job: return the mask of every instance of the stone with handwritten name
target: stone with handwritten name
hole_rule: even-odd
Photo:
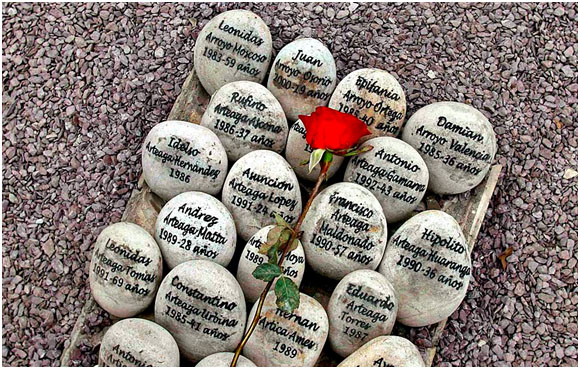
[[[348,356],[364,344],[374,338],[383,335],[390,335],[396,320],[398,305],[395,289],[383,275],[375,271],[369,270],[357,270],[345,276],[335,288],[330,298],[327,309],[330,325],[329,338],[330,346],[335,352],[343,357]]]
[[[215,195],[221,190],[226,175],[228,163],[226,152],[218,137],[209,129],[192,123],[181,121],[166,121],[156,125],[151,129],[144,142],[142,149],[143,176],[152,191],[166,201],[181,193],[191,191],[199,191]]]
[[[340,363],[337,367],[424,367],[425,364],[417,347],[411,342],[403,337],[393,336],[380,336],[368,342]]]
[[[336,85],[336,67],[334,59],[331,53],[325,45],[317,39],[309,38],[303,38],[294,41],[283,47],[276,57],[271,68],[268,80],[267,87],[281,103],[287,117],[291,121],[297,120],[299,115],[307,115],[311,113],[319,106],[326,106]]]
[[[242,80],[260,83],[264,80],[269,67],[272,54],[272,38],[268,27],[260,17],[251,11],[238,9],[224,12],[211,19],[203,28],[196,39],[194,61],[196,72],[202,85],[210,95],[228,83]]]
[[[266,150],[258,150],[249,153],[238,160],[232,167],[227,176],[222,193],[222,202],[229,209],[235,220],[238,235],[246,241],[254,234],[265,226],[275,223],[275,212],[283,217],[290,225],[295,225],[302,210],[301,195],[298,181],[295,174],[290,166],[283,157],[274,152]]]
[[[220,352],[208,356],[197,363],[196,367],[230,367],[234,354],[235,353],[229,352]],[[254,363],[242,355],[240,355],[236,364],[236,367],[257,367]]]
[[[96,301],[104,310],[117,317],[124,318],[134,316],[146,309],[155,298],[155,294],[162,278],[162,258],[160,250],[153,237],[141,227],[133,223],[121,222],[106,227],[99,235],[95,243],[89,270],[89,281],[92,294]]]
[[[353,71],[340,82],[333,93],[328,107],[354,115],[367,124],[371,134],[362,138],[363,141],[380,136],[397,136],[403,123],[406,112],[406,100],[404,91],[394,76],[383,70],[371,68],[366,68]]]
[[[287,367],[312,367],[317,362],[328,336],[328,316],[320,303],[310,296],[300,293],[299,307],[291,313],[284,312],[276,306],[276,294],[271,290],[266,297],[259,321],[253,334],[249,339],[243,351],[244,355],[260,367],[282,366]],[[258,302],[255,302],[248,319],[252,319],[257,309]]]
[[[201,121],[201,125],[210,129],[217,135],[224,146],[230,161],[236,161],[242,156],[252,151],[262,149],[271,150],[281,154],[284,150],[288,133],[288,124],[282,106],[270,91],[258,83],[246,81],[239,81],[229,83],[222,87],[213,95]]]
[[[443,211],[429,210],[417,214],[400,226],[390,239],[378,271],[387,277],[397,291],[399,302],[397,320],[403,324],[413,327],[425,326],[439,322],[452,314],[463,300],[467,291],[471,275],[471,265],[470,252],[460,226],[454,218]]]
[[[370,191],[355,183],[342,182],[330,186],[323,190],[314,200],[301,228],[303,232],[301,239],[305,250],[307,262],[314,271],[326,277],[337,280],[342,278],[350,272],[361,269],[376,269],[380,262],[384,252],[387,240],[387,224],[380,203]]]
[[[467,191],[478,185],[486,175],[493,161],[497,148],[496,137],[492,126],[486,117],[478,110],[468,105],[455,102],[438,102],[426,106],[415,112],[407,122],[403,131],[402,138],[419,152],[425,161],[430,172],[429,189],[438,194],[455,194]]]
[[[175,367],[180,365],[180,356],[179,349],[175,340],[167,330],[152,321],[136,318],[132,318],[122,320],[116,323],[109,328],[104,335],[100,346],[99,357],[99,366],[112,367]]]
[[[218,352],[233,351],[241,340],[244,332],[246,320],[246,306],[243,292],[232,274],[219,264],[205,260],[194,260],[180,264],[171,270],[161,283],[155,303],[155,321],[169,331],[176,340],[182,354],[187,358],[193,361],[198,361],[207,356]]]
[[[306,130],[301,120],[297,120],[291,127],[288,136],[285,153],[286,159],[293,169],[298,177],[311,181],[316,181],[320,173],[320,166],[316,166],[310,173],[309,170],[308,165],[301,165],[305,160],[309,160],[311,154],[313,150],[307,142],[306,139]],[[337,172],[344,159],[343,157],[335,155],[331,166],[327,173],[327,177],[330,178]]]
[[[423,159],[415,149],[403,141],[392,137],[376,137],[366,142],[366,144],[373,146],[373,150],[351,158],[346,168],[344,180],[362,185],[371,191],[377,198],[381,204],[388,223],[399,221],[409,217],[422,199],[426,191],[429,180],[429,172]]]
[[[268,261],[268,256],[259,253],[260,246],[267,241],[268,232],[275,226],[271,225],[261,229],[250,238],[243,249],[238,266],[236,277],[241,286],[248,301],[253,303],[258,299],[265,287],[266,283],[255,278],[252,274],[258,265]],[[305,268],[305,259],[304,250],[302,244],[298,241],[298,247],[287,254],[283,266],[283,274],[295,282],[298,287],[300,286],[303,276]]]
[[[223,266],[227,266],[234,255],[237,235],[233,218],[226,207],[213,196],[200,192],[185,192],[173,198],[162,208],[157,219],[155,231],[155,238],[161,250],[164,260],[171,269],[183,262],[191,260],[208,260],[213,261]]]

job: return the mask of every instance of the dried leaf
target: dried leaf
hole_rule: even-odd
[[[290,225],[286,222],[282,216],[277,213],[274,213],[275,220],[277,225],[286,228],[291,229]]]
[[[556,125],[558,130],[561,130],[563,126],[563,125],[559,118],[556,117],[554,120],[554,121]]]
[[[267,243],[271,245],[275,244],[280,238],[280,236],[282,232],[285,228],[281,226],[275,226],[268,232],[267,239]]]
[[[504,251],[499,257],[500,260],[503,268],[505,270],[507,267],[507,263],[506,258],[512,254],[514,248],[510,247]]]
[[[298,239],[294,239],[294,240],[288,248],[288,251],[286,252],[291,252],[297,248],[299,243],[299,240]]]

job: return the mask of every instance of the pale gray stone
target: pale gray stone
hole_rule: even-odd
[[[96,301],[104,310],[117,317],[124,318],[134,316],[146,309],[154,299],[162,277],[162,259],[160,250],[153,237],[145,230],[136,224],[124,222],[119,222],[106,227],[99,235],[95,243],[89,271],[89,281],[92,294]]]
[[[399,221],[408,217],[421,201],[426,191],[429,181],[429,172],[423,159],[415,149],[403,141],[392,137],[376,137],[365,143],[374,147],[371,151],[353,157],[349,160],[344,177],[345,181],[359,184],[370,190],[380,202],[388,223]]]
[[[365,269],[374,270],[379,265],[385,249],[387,240],[387,224],[380,203],[370,191],[358,184],[342,182],[327,187],[316,196],[305,218],[301,229],[303,233],[301,239],[305,250],[307,262],[315,272],[327,277],[338,280],[354,270]]]
[[[468,105],[455,102],[438,102],[426,106],[415,112],[407,122],[403,131],[402,138],[419,152],[425,161],[430,172],[429,187],[433,192],[441,194],[455,194],[467,191],[478,185],[486,175],[493,161],[497,148],[496,138],[493,128],[486,117],[476,109]]]
[[[131,318],[119,321],[110,327],[105,333],[101,342],[99,354],[99,366],[112,367],[146,367],[150,366],[157,367],[176,367],[180,366],[180,356],[179,349],[175,340],[167,330],[153,322],[145,319]]]
[[[268,257],[258,252],[262,244],[266,243],[268,233],[275,225],[270,225],[261,229],[250,238],[243,249],[238,266],[236,277],[244,293],[247,300],[252,303],[256,301],[266,286],[266,282],[256,279],[252,274],[258,265],[268,261]],[[299,287],[302,280],[305,268],[305,256],[303,247],[300,241],[298,241],[298,247],[294,250],[288,253],[283,264],[283,274],[292,280]]]
[[[208,356],[197,363],[196,367],[230,367],[234,354],[235,353],[229,352],[220,352]],[[236,367],[257,367],[254,363],[242,355],[240,355],[236,364]]]
[[[302,120],[297,120],[291,127],[288,136],[285,153],[286,159],[293,169],[298,177],[311,181],[316,181],[320,173],[320,165],[318,165],[309,173],[308,165],[301,165],[302,162],[309,159],[313,150],[307,142],[306,139],[306,130]],[[327,173],[327,177],[330,178],[337,172],[344,159],[343,157],[334,155],[332,164]]]
[[[255,330],[243,350],[244,355],[260,367],[282,366],[287,367],[312,367],[317,361],[322,351],[328,335],[328,317],[323,307],[313,298],[300,292],[300,306],[291,313],[287,313],[279,309],[276,305],[276,294],[270,290],[265,299],[260,320]],[[255,302],[248,319],[252,319],[259,303]]]
[[[276,57],[271,68],[268,80],[267,87],[281,103],[289,121],[296,121],[299,115],[309,115],[319,106],[326,106],[336,85],[336,67],[334,59],[331,53],[325,45],[317,39],[309,38],[303,38],[294,41],[283,47]]]
[[[175,339],[183,355],[194,362],[214,353],[235,350],[243,335],[246,322],[246,306],[242,290],[232,274],[219,264],[205,260],[194,260],[180,264],[170,271],[161,283],[155,304],[155,321],[169,331]]]
[[[443,211],[429,210],[417,214],[400,226],[390,239],[382,261],[378,269],[396,288],[399,304],[397,320],[403,324],[413,327],[425,326],[436,323],[450,316],[457,308],[467,292],[471,274],[471,263],[470,252],[460,226],[454,218]]]
[[[403,337],[393,336],[380,336],[370,341],[356,351],[339,364],[338,367],[424,367],[425,365],[418,348],[411,342]]]
[[[265,150],[258,150],[249,153],[242,157],[233,165],[227,176],[222,193],[222,202],[230,211],[235,221],[238,235],[247,241],[251,236],[265,226],[275,223],[275,212],[283,217],[289,224],[294,225],[302,211],[301,195],[298,181],[295,174],[289,164],[277,153]]]
[[[329,337],[330,346],[338,354],[343,357],[348,356],[367,342],[378,336],[390,334],[396,321],[398,305],[395,289],[387,279],[380,273],[370,270],[357,270],[346,275],[339,283],[334,290],[329,301],[327,309],[330,324]]]
[[[198,35],[195,47],[194,63],[197,74],[203,86],[210,95],[226,84],[231,82],[243,80],[261,83],[266,76],[272,55],[272,39],[268,27],[260,17],[251,11],[237,9],[218,14],[207,23]]]
[[[213,131],[219,138],[227,152],[229,161],[236,161],[242,156],[252,151],[262,149],[274,151],[281,154],[284,150],[288,133],[288,124],[282,106],[270,91],[258,83],[246,81],[239,81],[230,83],[222,87],[213,95],[201,121],[201,125]]]
[[[363,137],[362,142],[377,136],[397,136],[403,123],[406,112],[406,100],[404,91],[396,79],[389,73],[383,70],[371,68],[365,68],[351,72],[338,84],[329,102],[329,107],[356,116],[367,124],[371,134]]]
[[[209,129],[192,123],[181,121],[165,121],[154,126],[146,137],[142,149],[143,176],[150,188],[159,196],[166,201],[181,193],[189,191],[200,191],[214,195],[220,192],[226,175],[228,163],[226,151],[216,135]]]
[[[170,269],[185,261],[194,260],[209,260],[227,267],[235,252],[237,236],[233,218],[226,207],[218,200],[212,196],[201,192],[186,192],[178,195],[165,204],[158,215],[155,230],[155,238],[161,250],[164,260]]]

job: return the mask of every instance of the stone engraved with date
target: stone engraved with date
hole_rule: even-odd
[[[332,55],[326,46],[318,40],[311,38],[302,38],[289,43],[281,49],[274,61],[269,76],[267,86],[280,102],[289,121],[296,121],[299,115],[307,115],[311,113],[319,106],[327,105],[336,84],[336,66]]]
[[[146,309],[155,298],[155,294],[162,278],[162,259],[160,250],[154,239],[147,231],[133,223],[122,222],[110,225],[101,232],[95,243],[89,271],[89,279],[91,291],[96,301],[104,310],[117,317],[124,318],[134,316]]]
[[[236,231],[233,218],[226,207],[218,200],[212,196],[201,192],[185,192],[171,199],[161,210],[157,218],[155,236],[162,253],[164,260],[171,269],[185,261],[202,259],[213,261],[223,266],[227,266],[234,255],[236,244]]]
[[[340,82],[333,93],[329,103],[329,107],[355,116],[367,124],[371,134],[362,138],[363,141],[380,136],[397,136],[403,123],[406,112],[406,99],[403,89],[394,77],[389,73],[383,70],[371,68],[366,68],[353,71]]]
[[[413,327],[425,326],[436,323],[450,316],[457,308],[465,296],[471,275],[471,265],[470,252],[460,226],[454,218],[443,211],[429,210],[417,214],[400,226],[390,239],[382,261],[378,269],[397,289],[399,304],[397,320],[403,324]]]
[[[328,336],[328,317],[323,307],[313,298],[301,293],[299,307],[291,313],[284,312],[276,306],[276,294],[271,290],[266,297],[259,322],[253,334],[249,339],[243,351],[244,355],[259,367],[286,366],[312,367],[317,362]],[[249,315],[250,319],[255,315],[258,302],[256,302]]]
[[[154,126],[148,134],[144,142],[142,152],[143,176],[152,191],[166,201],[181,193],[189,191],[199,191],[215,195],[221,190],[226,175],[228,163],[226,151],[216,135],[209,129],[192,123],[181,121],[165,121]]]
[[[219,264],[205,260],[195,260],[181,263],[167,274],[160,286],[155,303],[155,321],[169,331],[176,340],[182,354],[190,360],[197,361],[213,353],[227,351],[233,351],[242,338],[246,321],[246,306],[242,290],[232,274]]]
[[[380,203],[370,191],[358,184],[342,182],[330,186],[321,192],[314,200],[311,207],[304,220],[302,228],[303,234],[301,239],[305,250],[307,263],[319,274],[332,279],[339,280],[352,271],[360,269],[376,269],[380,262],[384,252],[387,240],[387,224]]]
[[[226,179],[222,194],[222,202],[230,211],[234,218],[239,236],[246,241],[254,234],[265,226],[275,223],[275,212],[283,217],[290,225],[294,225],[302,211],[301,195],[298,181],[290,165],[277,153],[265,150],[257,150],[247,154],[234,163]]]
[[[430,175],[429,184],[429,189],[438,194],[457,194],[470,190],[479,184],[487,173],[493,161],[497,148],[496,138],[493,128],[487,118],[478,110],[468,105],[455,102],[438,102],[426,106],[420,109],[409,118],[403,131],[402,139],[416,149],[422,156],[429,170]]]
[[[213,95],[201,121],[201,125],[213,131],[217,135],[224,146],[230,161],[236,161],[242,156],[252,151],[262,149],[271,150],[281,154],[284,150],[288,133],[288,124],[282,107],[270,91],[258,83],[246,81],[239,81],[230,83],[222,87]]]
[[[266,76],[272,55],[272,39],[268,27],[260,17],[251,11],[237,9],[224,12],[211,19],[203,28],[196,39],[194,60],[195,68],[200,81],[207,92],[211,95],[227,83],[238,81],[250,81],[261,83]]]

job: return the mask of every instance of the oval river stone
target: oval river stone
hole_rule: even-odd
[[[266,286],[266,282],[256,279],[252,274],[258,265],[260,265],[268,260],[267,256],[259,253],[259,249],[267,240],[268,233],[275,225],[270,225],[261,229],[250,238],[243,249],[238,266],[236,277],[245,295],[247,300],[253,303],[257,300]],[[298,247],[287,254],[283,264],[283,274],[292,280],[299,287],[302,280],[305,268],[305,258],[303,246],[299,240]]]
[[[331,347],[334,351],[343,357],[348,356],[364,344],[374,338],[383,335],[390,335],[396,320],[398,305],[396,294],[392,284],[381,274],[371,270],[357,270],[345,276],[335,288],[330,298],[327,309],[330,323],[329,339]]]
[[[363,141],[379,136],[397,136],[403,123],[406,112],[406,101],[403,89],[394,77],[385,70],[366,68],[353,71],[349,74],[339,83],[334,92],[329,103],[329,107],[346,113],[354,115],[366,123],[372,135],[362,137]]]
[[[415,149],[403,141],[390,137],[376,137],[365,143],[374,147],[371,151],[352,157],[347,165],[344,177],[345,181],[359,184],[370,190],[380,202],[388,223],[399,221],[408,217],[421,201],[426,191],[429,181],[429,172],[425,163]]]
[[[325,45],[317,39],[309,38],[304,38],[293,41],[282,48],[275,59],[270,72],[267,85],[268,88],[280,102],[289,121],[296,121],[299,115],[307,115],[311,113],[319,106],[326,106],[336,85],[336,67],[334,59],[331,53]]]
[[[292,313],[284,312],[276,306],[276,294],[271,290],[266,297],[259,322],[254,332],[250,337],[243,351],[244,355],[260,367],[282,366],[287,367],[312,367],[317,362],[326,341],[328,333],[328,319],[324,308],[313,298],[300,292],[299,307]],[[258,303],[256,301],[249,315],[249,319],[253,319]]]
[[[220,352],[208,356],[197,363],[196,367],[230,367],[234,354],[235,353],[229,352]],[[236,364],[236,367],[256,367],[256,365],[248,359],[242,355],[240,355]]]
[[[226,151],[216,135],[209,129],[192,123],[181,121],[165,121],[154,126],[145,139],[142,150],[143,176],[152,191],[166,201],[181,193],[189,191],[199,191],[215,195],[221,190],[226,175],[228,163]]]
[[[282,153],[285,147],[288,133],[288,124],[282,107],[270,91],[258,83],[245,81],[239,81],[230,83],[222,87],[213,95],[201,121],[201,125],[214,131],[224,146],[230,161],[236,161],[242,156],[254,150],[264,149]]]
[[[378,269],[396,288],[399,300],[398,321],[408,326],[419,327],[436,323],[450,316],[457,308],[465,296],[471,276],[471,265],[470,252],[460,227],[454,218],[442,211],[432,210],[419,213],[400,226],[390,239],[382,261]]]
[[[242,290],[232,274],[225,268],[213,262],[204,260],[195,260],[180,264],[168,273],[161,284],[155,303],[155,321],[169,331],[176,340],[182,354],[187,358],[193,361],[198,361],[216,352],[233,351],[242,338],[246,322],[246,306]]]
[[[316,181],[320,173],[320,165],[318,165],[309,173],[308,165],[301,165],[302,162],[309,159],[313,150],[307,142],[306,139],[306,130],[302,121],[298,119],[291,127],[288,136],[285,153],[286,159],[293,169],[298,177],[311,181]],[[330,178],[337,172],[344,159],[345,158],[334,154],[332,164],[327,173],[327,177]]]
[[[337,366],[340,367],[424,367],[425,365],[420,353],[416,346],[405,338],[396,336],[380,336],[370,341],[348,357]]]
[[[201,83],[210,95],[228,83],[241,80],[250,81],[261,83],[266,75],[272,55],[272,39],[268,27],[259,16],[252,12],[238,9],[224,12],[211,19],[203,28],[196,39],[194,62],[197,75]]]
[[[155,238],[161,250],[164,260],[171,269],[183,262],[191,260],[208,260],[213,261],[223,266],[227,266],[235,253],[237,235],[233,218],[226,207],[218,200],[212,196],[201,192],[185,192],[171,199],[162,209],[157,217]]]
[[[234,164],[229,172],[224,185],[222,195],[222,201],[234,217],[238,234],[246,241],[255,233],[265,226],[275,223],[274,213],[278,213],[293,227],[302,211],[301,197],[299,185],[297,178],[289,164],[279,154],[265,150],[257,150],[245,155]]]
[[[307,262],[317,273],[332,279],[338,280],[354,270],[363,269],[376,269],[380,262],[384,252],[387,240],[387,224],[380,203],[369,190],[357,184],[342,182],[330,186],[322,191],[313,201],[311,207],[304,220],[302,227],[303,234],[301,239],[305,250]]]
[[[132,318],[122,320],[116,323],[109,328],[104,335],[100,346],[99,357],[99,366],[114,367],[146,367],[150,366],[157,367],[176,367],[180,365],[180,353],[176,342],[169,332],[152,321],[136,318]]]
[[[487,118],[475,108],[465,104],[454,102],[438,102],[426,106],[415,112],[407,122],[403,131],[402,138],[419,152],[425,161],[430,172],[429,189],[438,194],[455,194],[467,191],[478,185],[486,175],[493,161],[497,148],[496,138],[493,128]]]
[[[90,288],[93,296],[97,302],[104,310],[117,317],[124,318],[133,316],[145,310],[155,298],[155,294],[162,278],[162,259],[160,250],[154,239],[149,233],[139,226],[131,223],[122,222],[113,224],[105,228],[99,235],[95,243],[90,266],[89,275]]]

